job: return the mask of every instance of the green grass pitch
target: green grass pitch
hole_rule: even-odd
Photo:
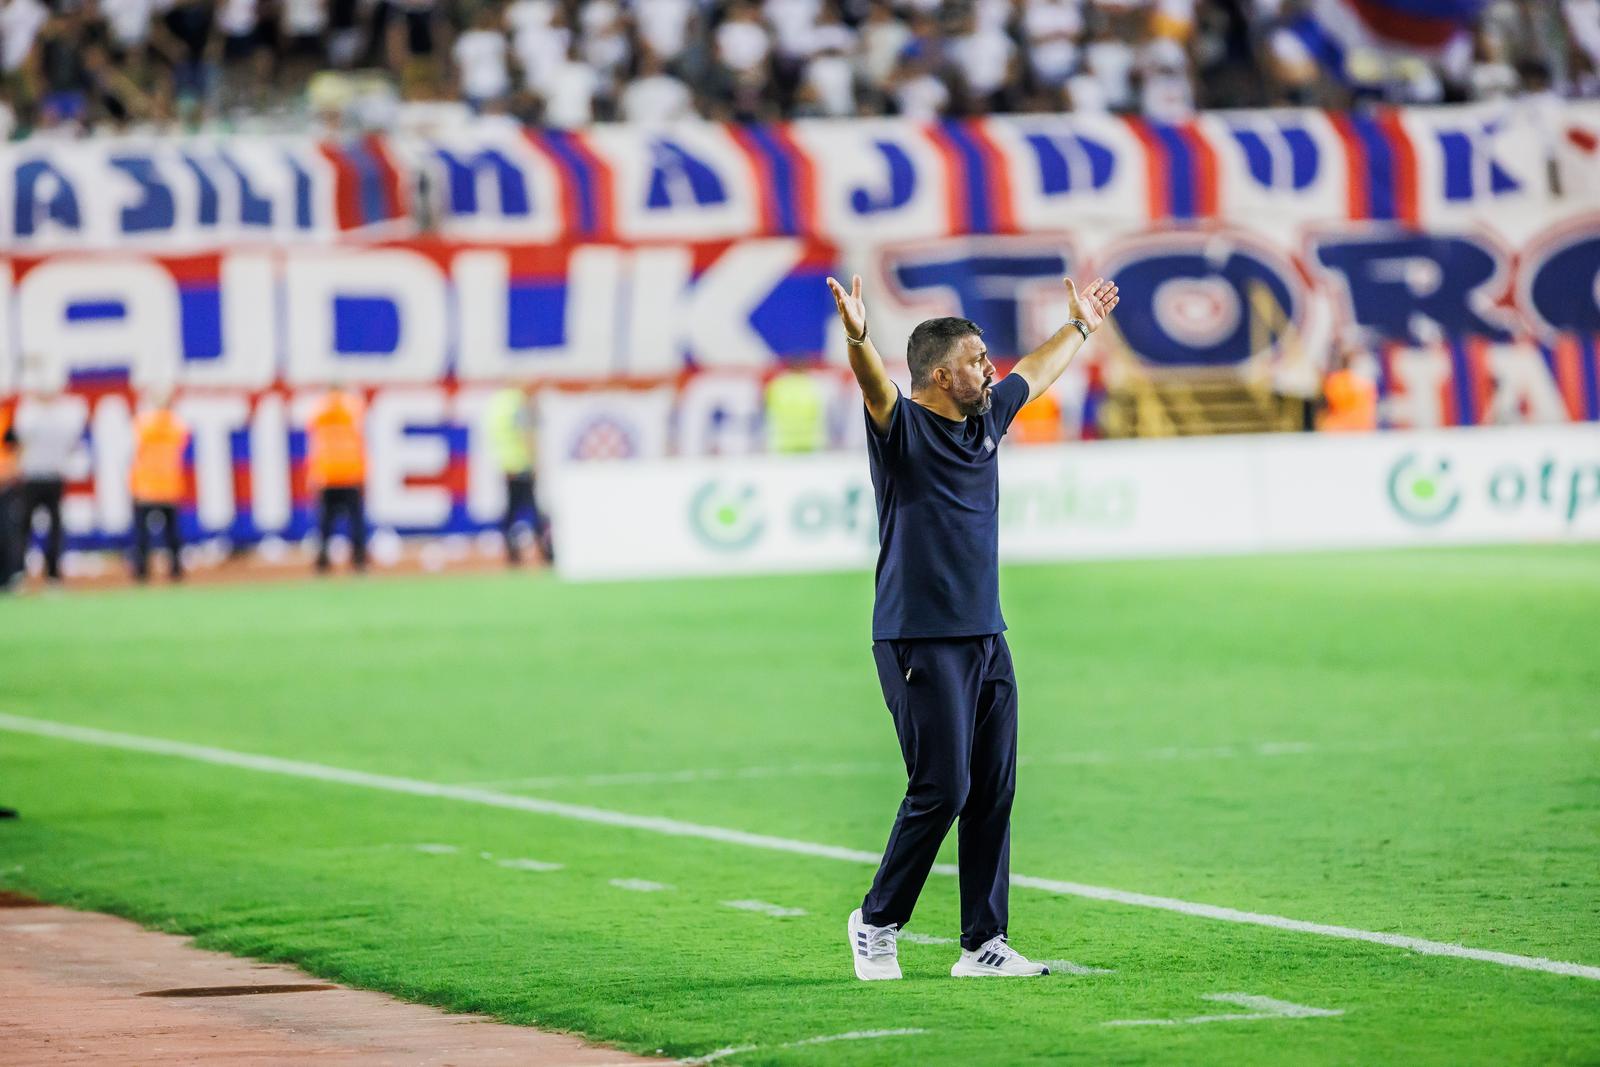
[[[720,1061],[748,1064],[1204,1063],[1600,1063],[1600,982],[1024,888],[1012,891],[1012,942],[1026,954],[1104,971],[995,983],[950,980],[954,944],[905,944],[903,983],[855,982],[842,932],[872,873],[866,864],[278,774],[0,730],[0,798],[25,816],[0,828],[0,886],[198,936],[203,946],[300,965],[330,979],[681,1058],[755,1045]],[[1550,547],[1007,568],[1001,581],[1021,694],[1023,762],[1013,830],[1013,872],[1555,960],[1600,966],[1600,550]],[[870,577],[846,575],[576,586],[540,577],[470,577],[81,594],[0,603],[0,713],[431,782],[447,783],[871,852],[881,849],[904,779],[869,654]],[[909,930],[931,939],[957,936],[955,879],[933,877]],[[1193,1016],[1261,1013],[1211,994],[1247,994],[1340,1014],[1191,1023]],[[807,1039],[872,1030],[919,1031],[808,1045]],[[804,914],[768,915],[726,901],[761,901]]]

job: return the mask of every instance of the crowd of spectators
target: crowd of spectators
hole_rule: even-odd
[[[1308,0],[152,0],[0,0],[0,133],[77,132],[92,128],[188,128],[302,121],[309,113],[349,123],[354,98],[445,103],[563,128],[610,120],[666,121],[693,115],[739,120],[890,114],[924,117],[1010,111],[1113,110],[1173,120],[1197,108],[1283,104],[1346,105],[1366,97],[1412,104],[1480,99],[1530,92],[1600,94],[1600,0],[1489,0],[1477,26],[1442,57],[1397,60],[1379,53],[1345,56],[1345,78],[1331,77],[1313,39],[1304,33]]]

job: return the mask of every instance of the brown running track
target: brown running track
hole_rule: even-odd
[[[664,1062],[593,1045],[578,1038],[402,1002],[384,995],[328,984],[289,966],[263,963],[196,949],[184,938],[146,930],[119,918],[44,905],[0,890],[0,1061],[8,1067],[69,1064],[170,1065],[227,1063],[232,1067],[269,1064],[352,1065],[527,1065],[535,1067],[660,1064]]]

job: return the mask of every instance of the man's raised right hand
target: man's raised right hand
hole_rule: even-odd
[[[862,281],[859,275],[853,275],[851,290],[847,293],[839,282],[831,276],[827,278],[827,284],[835,299],[841,321],[844,326],[848,337],[859,338],[865,336],[867,321],[866,311],[861,297]]]

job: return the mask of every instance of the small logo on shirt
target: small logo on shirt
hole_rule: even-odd
[[[986,435],[982,443],[983,447],[986,452],[993,452],[996,446],[991,436]]]

